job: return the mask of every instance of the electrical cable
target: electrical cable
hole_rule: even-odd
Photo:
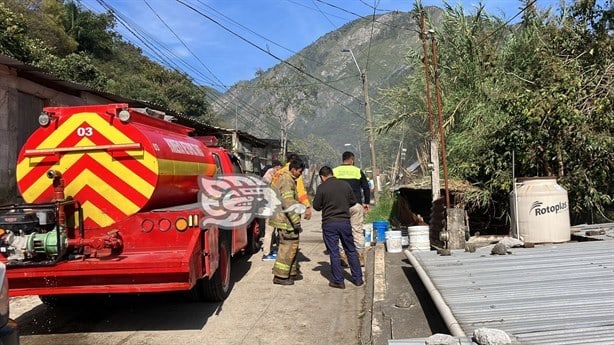
[[[200,0],[197,0],[197,2],[213,11],[229,21],[244,29],[258,37],[270,43],[293,54],[301,57],[305,59],[316,63],[321,65],[325,64],[321,61],[315,60],[311,58],[293,50],[273,41],[262,35],[232,19],[225,15],[219,11],[215,10],[214,8]]]
[[[104,2],[104,0],[96,0],[120,22],[127,30],[152,51],[152,54],[158,57],[163,64],[173,69],[178,73],[182,73],[170,60],[169,56],[164,54],[159,50],[166,50],[185,65],[188,65],[190,69],[203,76],[200,72],[192,66],[186,63],[166,47],[162,44],[147,34],[147,32],[134,23],[131,24],[130,20],[126,18],[123,14]],[[210,102],[214,104],[215,100],[209,93],[203,91],[205,98],[209,98]],[[237,97],[235,98],[247,106],[252,106]],[[253,122],[247,118],[246,119],[242,113],[242,118],[247,122]],[[258,118],[257,114],[250,113],[254,117]],[[268,125],[272,127],[276,127],[269,122]],[[270,132],[266,131],[269,136],[272,136]],[[160,47],[159,49],[154,48],[156,45]],[[226,111],[232,111],[227,108],[226,107]],[[266,122],[265,120],[261,119],[261,121]],[[259,111],[252,107],[257,112]]]
[[[206,18],[238,38],[275,59],[288,66],[293,70],[317,81],[324,85],[351,98],[357,98],[349,94],[344,91],[330,85],[325,81],[303,70],[299,67],[293,64],[286,60],[282,59],[276,55],[265,49],[261,47],[230,29],[222,24],[218,21],[204,13],[200,11],[191,5],[186,3],[182,0],[176,0],[176,1],[189,8],[200,15]]]
[[[176,33],[151,6],[146,0],[143,0],[146,4],[154,14],[177,39],[190,53],[219,83],[223,87],[225,88],[227,92],[230,92],[233,97],[241,102],[247,106],[252,106],[246,102],[241,99],[221,81],[202,61],[187,45]],[[215,103],[215,99],[211,99],[211,103]],[[227,108],[224,108],[228,111],[232,111]],[[264,121],[263,118],[259,120]],[[272,124],[266,123],[270,126]],[[253,113],[254,117],[257,116]],[[206,96],[210,96],[207,93]],[[266,134],[270,134],[270,132]]]
[[[529,8],[535,4],[537,0],[533,0],[529,3],[516,14],[507,21],[498,27],[492,32],[479,42],[479,46],[480,45],[482,44],[496,33],[503,28],[508,26],[510,22]]]

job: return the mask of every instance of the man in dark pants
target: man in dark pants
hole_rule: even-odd
[[[357,251],[354,242],[352,234],[352,227],[350,221],[350,207],[356,204],[354,193],[348,183],[336,179],[333,175],[332,168],[325,166],[319,170],[319,175],[323,182],[318,188],[313,203],[314,210],[322,211],[322,222],[323,238],[330,257],[332,279],[329,283],[329,287],[345,289],[343,270],[341,266],[339,249],[338,245],[340,240],[348,259],[354,285],[360,286],[364,284],[362,273]]]

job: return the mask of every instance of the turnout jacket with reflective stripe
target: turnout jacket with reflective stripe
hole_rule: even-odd
[[[301,203],[307,207],[311,207],[309,197],[305,187],[304,180],[301,175],[296,181],[297,200]],[[286,165],[274,173],[271,183],[274,184],[282,173],[289,171],[289,163],[286,163]]]
[[[288,170],[284,170],[273,183],[272,186],[276,192],[282,203],[281,208],[286,209],[290,206],[297,203],[297,194],[296,181],[292,175]],[[269,221],[269,225],[276,228],[292,231],[294,230],[294,226],[300,226],[300,219],[301,215],[294,212],[282,213],[284,212],[275,212]]]
[[[361,204],[370,204],[370,190],[367,178],[363,171],[359,168],[353,165],[347,164],[342,165],[338,166],[333,169],[333,174],[337,179],[342,180],[349,183],[355,196],[357,202]]]

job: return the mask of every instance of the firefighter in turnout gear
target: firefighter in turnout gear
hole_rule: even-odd
[[[308,221],[311,217],[312,212],[311,210],[311,206],[308,194],[305,187],[304,180],[302,176],[296,179],[297,200],[301,203],[307,207],[306,211],[303,218]],[[293,160],[300,160],[300,157],[295,153],[291,152],[287,154],[287,162],[281,169],[277,170],[273,176],[271,183],[275,184],[280,175],[289,170],[289,162]]]
[[[274,276],[273,283],[281,285],[293,285],[295,280],[301,279],[299,277],[297,256],[299,245],[299,235],[302,230],[300,221],[302,216],[294,211],[282,212],[281,210],[272,215],[269,221],[269,225],[277,230],[280,238],[277,257],[272,269]],[[298,199],[297,186],[296,180],[302,175],[305,165],[300,159],[296,159],[289,162],[288,170],[283,172],[274,183],[272,186],[277,193],[281,200],[283,209],[288,209],[291,205],[299,203]]]

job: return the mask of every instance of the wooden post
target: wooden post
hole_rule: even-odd
[[[464,249],[466,241],[465,240],[465,234],[466,230],[465,221],[465,210],[461,208],[446,208],[446,225],[448,237],[447,245],[447,249]]]

